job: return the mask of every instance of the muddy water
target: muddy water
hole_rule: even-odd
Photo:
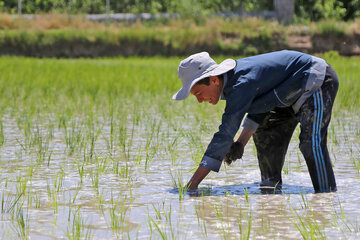
[[[222,166],[220,173],[211,173],[196,193],[187,193],[183,196],[175,186],[174,181],[186,182],[192,174],[211,135],[205,136],[190,135],[195,126],[184,126],[182,134],[167,126],[157,133],[151,132],[148,125],[142,124],[127,130],[125,142],[117,136],[112,149],[108,146],[112,127],[104,120],[97,126],[98,134],[92,146],[84,127],[80,123],[76,129],[80,137],[72,154],[65,138],[67,133],[54,122],[52,128],[45,122],[31,125],[31,134],[26,135],[24,129],[20,129],[17,120],[8,116],[3,118],[5,142],[1,148],[0,191],[2,202],[0,225],[0,238],[5,239],[15,239],[23,236],[35,239],[89,238],[98,239],[231,239],[241,239],[249,234],[251,239],[299,239],[303,236],[334,239],[360,239],[360,196],[359,192],[360,176],[355,164],[360,162],[359,131],[360,122],[352,115],[344,119],[335,118],[329,131],[329,148],[333,161],[338,187],[337,193],[314,194],[305,163],[298,149],[297,131],[294,135],[289,148],[283,173],[283,189],[274,193],[271,189],[265,193],[259,187],[260,175],[253,143],[249,142],[243,158],[230,167]]]

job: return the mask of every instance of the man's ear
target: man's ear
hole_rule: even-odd
[[[217,87],[220,83],[220,79],[216,76],[212,76],[208,79],[210,79],[210,82],[213,82]]]

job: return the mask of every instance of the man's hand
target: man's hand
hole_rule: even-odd
[[[190,190],[196,190],[201,181],[207,176],[210,171],[210,170],[201,166],[200,165],[190,180],[187,184],[186,187]]]
[[[244,151],[244,147],[242,143],[237,141],[233,143],[229,151],[224,159],[227,165],[230,165],[232,162],[237,160],[238,159],[242,158]]]
[[[248,142],[251,136],[253,135],[255,131],[254,131],[244,128],[241,132],[239,137],[232,145],[229,151],[226,155],[224,159],[225,162],[229,165],[234,161],[235,161],[238,159],[242,158],[244,152],[244,148],[245,146]]]

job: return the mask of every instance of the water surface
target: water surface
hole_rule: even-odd
[[[120,239],[157,239],[161,238],[176,239],[240,239],[249,235],[251,239],[301,239],[302,235],[335,239],[358,239],[360,235],[359,213],[360,207],[359,187],[360,181],[359,168],[360,160],[359,133],[360,121],[349,113],[346,118],[335,117],[329,130],[329,148],[333,163],[338,189],[335,193],[314,193],[305,162],[298,148],[298,129],[294,134],[288,150],[283,172],[283,187],[281,191],[263,191],[259,186],[260,174],[257,164],[256,153],[252,141],[246,146],[244,157],[230,166],[223,165],[219,173],[212,173],[202,182],[197,193],[179,193],[178,184],[186,183],[201,159],[203,151],[217,126],[205,125],[200,129],[196,119],[181,120],[185,124],[173,125],[180,120],[166,121],[149,115],[147,121],[137,124],[131,122],[125,127],[119,122],[112,123],[108,119],[99,117],[97,122],[87,125],[79,118],[73,118],[65,130],[54,116],[48,115],[42,120],[32,119],[27,130],[14,116],[4,115],[2,121],[5,140],[1,148],[0,183],[0,197],[2,201],[0,225],[0,237],[6,239],[28,237],[34,239],[67,238]]]

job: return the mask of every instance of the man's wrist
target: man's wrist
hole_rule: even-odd
[[[198,186],[205,177],[207,176],[210,171],[211,170],[204,167],[200,166],[198,168],[190,180],[187,185],[188,189],[194,190],[195,188],[196,190]]]
[[[194,190],[198,188],[199,183],[195,184],[195,183],[191,181],[187,184],[186,188],[187,186],[187,189],[192,190]]]

